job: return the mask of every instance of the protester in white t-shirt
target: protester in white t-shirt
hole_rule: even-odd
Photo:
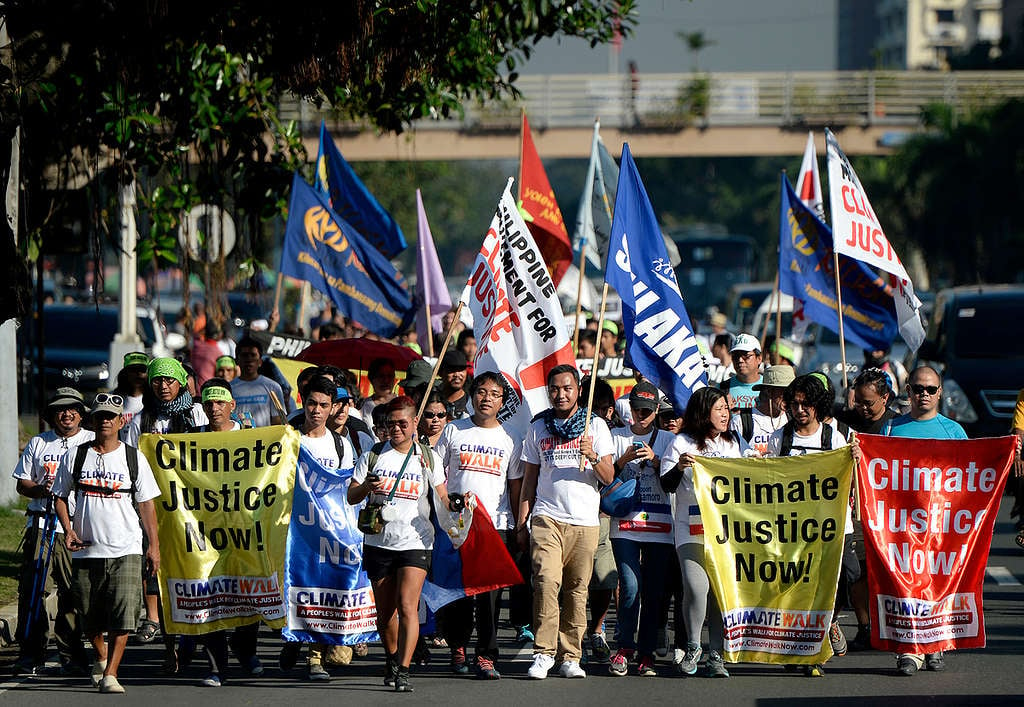
[[[138,598],[142,591],[143,531],[148,541],[145,552],[146,574],[155,577],[159,568],[160,556],[154,501],[161,494],[148,461],[137,450],[122,443],[118,437],[122,424],[123,398],[112,394],[98,394],[91,415],[96,437],[90,445],[67,455],[62,460],[53,485],[57,515],[65,532],[65,545],[72,553],[73,586],[85,634],[95,649],[97,658],[92,667],[92,681],[104,693],[123,693],[124,689],[117,680],[117,672],[130,632],[135,630],[138,617]],[[128,457],[130,453],[137,464],[137,476],[133,480]],[[68,498],[75,497],[75,519],[70,518]],[[76,470],[78,458],[82,459],[80,470]]]
[[[284,405],[285,398],[280,385],[275,381],[259,373],[263,352],[262,343],[251,337],[243,337],[238,343],[236,348],[239,376],[230,381],[238,415],[245,426],[260,427],[282,424],[285,416],[279,406]]]
[[[347,494],[349,503],[356,506],[369,496],[370,504],[382,504],[380,512],[385,524],[381,533],[364,535],[363,566],[372,583],[376,602],[377,626],[387,658],[385,682],[400,692],[410,691],[409,667],[419,634],[418,602],[429,567],[434,535],[428,494],[433,490],[436,502],[443,508],[449,505],[442,464],[436,452],[416,441],[418,418],[413,401],[406,396],[399,396],[387,403],[389,440],[377,454],[375,450],[365,451],[357,463]]]
[[[586,622],[587,589],[593,569],[593,558],[599,539],[599,483],[608,484],[615,478],[612,457],[614,448],[606,422],[596,416],[589,419],[589,433],[585,434],[587,410],[579,405],[580,390],[578,370],[570,364],[553,367],[547,377],[548,392],[552,407],[532,421],[523,444],[524,480],[517,518],[517,531],[521,544],[532,534],[535,645],[534,661],[527,674],[534,679],[544,679],[558,658],[563,662],[559,672],[563,677],[584,678],[586,674],[579,665]]]
[[[497,417],[507,395],[507,388],[500,374],[488,371],[475,376],[470,391],[473,413],[470,418],[456,419],[445,426],[435,447],[446,472],[449,497],[458,494],[478,499],[504,540],[508,541],[513,524],[510,509],[510,495],[517,503],[521,486],[520,444],[499,422]],[[452,657],[452,670],[457,674],[468,674],[466,647],[473,630],[475,614],[477,635],[475,666],[476,676],[481,679],[499,679],[500,675],[494,665],[498,657],[497,637],[499,589],[456,601],[444,608],[442,622]],[[516,492],[510,494],[510,485]]]
[[[663,457],[661,467],[662,486],[667,491],[674,491],[676,496],[674,538],[682,575],[683,587],[683,604],[686,615],[687,641],[684,655],[676,667],[682,674],[695,675],[702,652],[700,644],[701,629],[706,617],[709,631],[709,652],[706,665],[707,676],[717,678],[730,677],[722,657],[724,638],[722,617],[719,605],[710,587],[704,559],[704,532],[694,483],[692,466],[695,456],[735,458],[743,456],[749,448],[742,436],[729,430],[729,400],[725,393],[715,388],[707,387],[695,392],[690,398],[684,415],[683,430]]]

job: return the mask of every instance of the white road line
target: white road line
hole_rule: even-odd
[[[1004,566],[988,566],[985,573],[990,577],[1000,586],[1018,586],[1022,583]]]

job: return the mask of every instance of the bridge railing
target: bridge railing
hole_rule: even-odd
[[[672,130],[692,126],[776,126],[786,128],[832,126],[903,126],[919,124],[922,107],[934,103],[947,103],[962,112],[984,107],[1010,97],[1024,97],[1024,72],[963,72],[880,71],[874,72],[816,72],[677,74],[640,74],[635,81],[627,75],[589,74],[522,76],[517,83],[523,97],[518,101],[469,102],[463,106],[464,114],[446,119],[416,121],[416,130],[442,129],[469,132],[518,131],[521,108],[525,108],[535,129],[587,127],[598,117],[606,127],[643,130]],[[335,112],[290,98],[281,102],[282,118],[298,120],[304,132],[316,131],[322,117],[337,131],[360,131],[368,126],[341,118]]]

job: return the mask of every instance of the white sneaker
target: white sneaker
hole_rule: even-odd
[[[535,654],[533,663],[528,670],[528,677],[532,679],[545,679],[553,666],[555,661],[553,656],[539,653]]]
[[[578,661],[564,661],[561,665],[559,673],[562,677],[569,678],[585,678],[587,675],[585,671],[581,668]]]
[[[126,691],[119,682],[116,676],[110,675],[104,675],[99,685],[99,692],[106,694],[122,694]]]

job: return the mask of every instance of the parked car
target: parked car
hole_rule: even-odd
[[[119,327],[118,305],[81,305],[51,304],[43,308],[43,364],[40,372],[34,321],[30,321],[19,330],[19,353],[29,364],[24,369],[30,380],[42,385],[48,393],[62,386],[74,386],[86,394],[113,388],[116,383],[109,376],[110,346]],[[140,305],[137,309],[137,330],[147,353],[153,356],[173,356],[174,344],[184,344],[183,340],[169,342],[154,310]],[[38,380],[41,371],[44,380]]]
[[[914,356],[907,356],[908,371],[918,364],[933,365],[943,377],[943,390],[939,412],[961,423],[970,437],[1008,435],[1018,392],[1024,385],[1024,353],[1019,335],[1013,333],[1024,319],[1024,285],[982,285],[959,287],[943,290],[937,294],[925,341]]]

